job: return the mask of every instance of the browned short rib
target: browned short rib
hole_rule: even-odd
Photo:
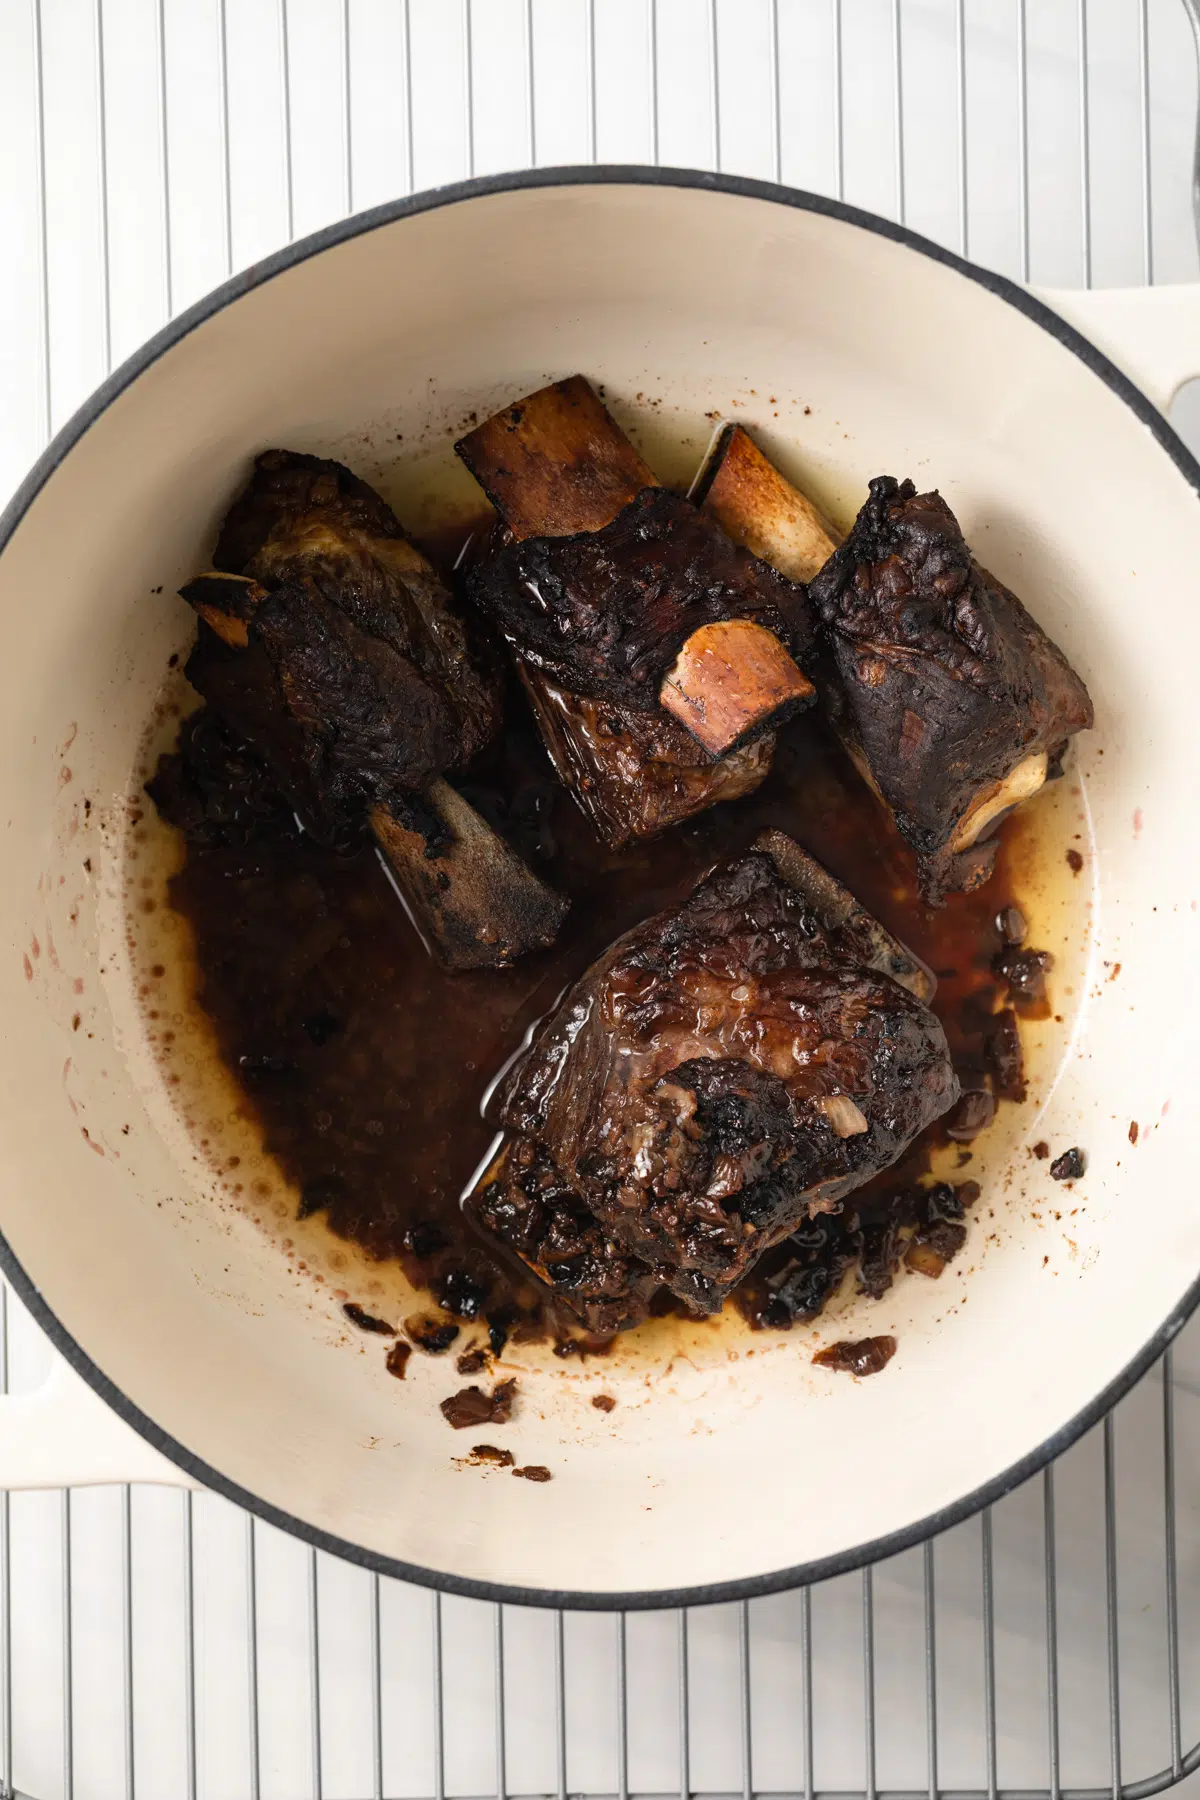
[[[1066,739],[1092,722],[1086,690],[1064,657],[1015,597],[974,561],[951,510],[937,494],[917,496],[912,483],[877,480],[845,547],[811,502],[781,474],[740,426],[728,425],[719,432],[691,494],[734,538],[793,579],[809,582],[837,674],[825,685],[824,704],[852,759],[915,851],[922,890],[934,902],[947,890],[976,887],[991,874],[996,844],[987,834],[1006,813],[1041,790]]]
[[[422,780],[415,812],[390,803],[366,808],[372,833],[427,950],[450,969],[504,966],[526,951],[553,943],[568,904],[545,885],[443,778],[428,775]],[[254,614],[272,596],[254,580],[215,571],[189,582],[182,593],[227,651],[250,656]],[[303,811],[314,786],[294,757],[285,700],[270,697],[230,723],[256,737],[281,788]],[[202,645],[188,666],[198,679],[204,658]],[[277,715],[281,729],[262,734],[262,726]],[[270,665],[264,660],[259,674],[264,688],[270,681]]]
[[[812,687],[775,633],[753,618],[712,619],[691,633],[662,672],[652,712],[546,667],[509,634],[558,774],[610,844],[652,834],[716,802],[752,791],[770,767],[770,724],[812,698]],[[512,539],[558,538],[603,531],[659,483],[585,379],[577,376],[555,383],[501,410],[463,439],[456,448],[498,510]],[[664,495],[660,510],[679,503]]]

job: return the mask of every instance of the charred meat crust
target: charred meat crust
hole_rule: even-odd
[[[720,802],[741,798],[758,788],[770,770],[776,740],[771,733],[713,761],[686,729],[662,710],[642,711],[611,701],[585,698],[571,694],[537,670],[519,670],[546,748],[557,774],[606,843],[615,850],[633,839],[648,839]]]
[[[185,671],[192,685],[244,740],[257,746],[307,829],[323,842],[339,842],[361,830],[365,808],[384,803],[417,829],[428,826],[435,844],[440,834],[418,792],[456,752],[456,725],[442,701],[390,647],[368,637],[323,599],[287,588],[271,592],[251,618],[246,650],[231,649],[203,619]],[[411,722],[411,729],[397,731],[397,717]]]
[[[810,908],[837,951],[851,961],[889,977],[928,1006],[938,986],[933,972],[859,903],[852,893],[795,841],[780,830],[762,831],[749,848],[769,854],[779,874]]]
[[[202,618],[198,638],[186,670],[195,687],[241,736],[258,748],[305,828],[325,844],[360,840],[368,823],[428,949],[449,968],[498,967],[554,940],[567,904],[540,881],[441,776],[463,765],[492,733],[499,719],[498,695],[468,654],[464,629],[437,574],[405,537],[383,501],[341,465],[279,450],[260,456],[252,482],[230,512],[216,554],[225,564],[247,558],[253,575],[220,570],[194,579],[181,592]]]
[[[322,600],[343,614],[358,632],[381,643],[411,664],[416,677],[431,690],[424,709],[445,711],[458,731],[452,762],[439,764],[441,770],[463,766],[492,736],[499,722],[498,690],[477,659],[438,573],[406,536],[387,503],[352,472],[334,461],[272,448],[257,457],[251,481],[232,506],[220,534],[214,558],[216,569],[251,576],[268,588],[299,587],[307,600]]]
[[[923,1274],[940,1274],[966,1242],[965,1213],[979,1196],[978,1183],[937,1183],[930,1187],[904,1188],[882,1200],[878,1195],[864,1204],[853,1198],[840,1213],[819,1215],[802,1223],[781,1243],[782,1259],[764,1282],[754,1278],[739,1296],[743,1311],[757,1328],[787,1329],[818,1316],[841,1285],[847,1270],[857,1268],[857,1291],[878,1299],[889,1289],[903,1258],[914,1267],[913,1250],[924,1253]]]
[[[315,778],[332,796],[368,804],[389,801],[400,790],[423,787],[438,772],[457,763],[460,754],[456,717],[447,701],[392,645],[362,629],[318,591],[282,587],[271,592],[250,623],[250,635],[266,652],[288,713],[301,730]]]
[[[229,509],[219,535],[214,556],[215,568],[244,573],[273,538],[283,534],[315,511],[331,522],[337,519],[347,531],[367,537],[404,537],[391,509],[367,483],[337,461],[280,449],[267,449],[255,457],[253,477]]]
[[[201,707],[183,722],[177,751],[162,757],[145,787],[161,816],[182,833],[190,848],[202,851],[219,847],[242,848],[287,837],[295,829],[292,809],[275,784],[263,756],[253,751],[215,710]]]
[[[861,1377],[881,1372],[894,1355],[897,1347],[897,1340],[892,1335],[884,1335],[864,1339],[839,1341],[814,1354],[814,1364]]]
[[[544,1148],[527,1138],[510,1142],[480,1188],[466,1202],[468,1213],[485,1233],[492,1234],[555,1299],[592,1332],[602,1337],[640,1323],[646,1317],[650,1298],[662,1284],[662,1275],[625,1249],[600,1225],[556,1168]]]
[[[1033,754],[1050,750],[1093,722],[1092,706],[1084,684],[1016,597],[975,562],[953,513],[938,493],[917,495],[913,482],[878,476],[848,538],[811,582],[809,592],[837,666],[831,710],[916,853],[922,888],[928,898],[986,876],[991,868],[985,845],[955,851],[951,840],[980,794]]]
[[[897,1158],[916,1134],[955,1101],[958,1091],[941,1026],[931,1012],[895,982],[840,956],[810,909],[763,853],[752,853],[708,875],[683,906],[650,920],[618,941],[566,995],[501,1090],[500,1119],[509,1130],[543,1148],[566,1184],[613,1237],[649,1265],[662,1266],[673,1289],[698,1310],[714,1310],[760,1252],[810,1214],[836,1206],[844,1195]]]
[[[576,695],[614,701],[641,713],[657,709],[661,684],[689,637],[706,624],[733,619],[753,619],[779,638],[799,661],[812,642],[802,592],[730,540],[688,501],[665,489],[646,488],[604,528],[563,537],[531,537],[511,544],[469,574],[467,587],[477,607],[497,624],[519,657]]]
[[[271,780],[316,840],[331,844],[362,836],[361,810],[322,790],[314,775],[315,758],[299,723],[290,717],[270,660],[261,644],[249,642],[243,651],[233,647],[201,616],[196,639],[185,666],[186,678],[208,704],[207,711],[220,722],[232,741],[250,746],[270,770]],[[196,584],[183,591],[188,598]]]

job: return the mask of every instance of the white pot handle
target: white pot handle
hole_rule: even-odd
[[[1165,413],[1180,385],[1200,373],[1200,283],[1135,288],[1076,290],[1035,288],[1031,290],[1106,354]]]
[[[184,1486],[198,1485],[115,1414],[61,1357],[57,1357],[46,1383],[31,1393],[0,1398],[0,1489],[45,1488],[131,1482]]]

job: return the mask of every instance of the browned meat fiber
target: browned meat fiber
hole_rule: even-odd
[[[591,1213],[540,1143],[526,1137],[509,1143],[483,1186],[466,1200],[467,1211],[485,1233],[494,1237],[591,1332],[601,1337],[632,1327],[646,1319],[651,1301],[665,1277],[620,1243]]]
[[[244,616],[243,647],[213,629],[204,589],[226,608],[232,583],[205,578],[184,591],[202,615],[200,634],[187,668],[188,678],[244,739],[262,749],[277,781],[311,830],[328,842],[362,827],[366,808],[380,803],[436,837],[436,818],[419,798],[434,776],[463,767],[493,734],[500,718],[496,683],[482,672],[439,575],[406,537],[385,502],[341,464],[277,449],[260,455],[250,484],[231,509],[216,547],[217,568],[253,582],[252,598],[233,602]]]
[[[1002,803],[1004,785],[1022,767],[1028,772],[1022,796],[1052,773],[1065,740],[1092,724],[1093,711],[1086,689],[1061,652],[1012,593],[976,563],[952,511],[938,493],[917,494],[913,482],[878,477],[847,539],[815,577],[808,590],[837,667],[828,700],[839,730],[892,811],[898,827],[916,853],[922,892],[935,904],[947,889],[973,887],[992,873],[995,839],[976,840],[971,826],[985,807]]]
[[[463,1389],[441,1402],[440,1409],[449,1424],[455,1429],[466,1429],[488,1424],[506,1424],[511,1420],[517,1387],[516,1378],[509,1378],[497,1384],[489,1395],[475,1385]]]
[[[619,940],[568,993],[508,1078],[501,1092],[500,1118],[522,1143],[509,1171],[506,1202],[546,1165],[611,1237],[697,1311],[714,1311],[763,1250],[812,1214],[835,1208],[847,1193],[896,1160],[919,1132],[954,1102],[959,1092],[941,1025],[927,1008],[899,984],[839,954],[800,894],[781,878],[770,856],[756,851],[710,873],[683,905],[648,921]]]
[[[536,670],[522,670],[522,678],[547,751],[558,776],[607,845],[616,850],[632,840],[650,838],[715,805],[735,801],[754,791],[769,774],[776,739],[769,733],[714,759],[677,720],[661,708],[649,711],[609,700],[575,695]]]
[[[361,630],[409,662],[453,716],[459,739],[452,767],[468,761],[492,737],[500,718],[495,680],[485,672],[436,570],[408,539],[390,508],[367,484],[337,462],[283,450],[269,450],[257,457],[253,478],[228,513],[214,553],[215,568],[248,575],[268,587],[295,585],[335,606]]]
[[[911,1265],[914,1245],[922,1273],[938,1276],[966,1242],[965,1212],[980,1196],[975,1182],[884,1189],[882,1180],[870,1191],[850,1197],[841,1213],[818,1215],[802,1223],[770,1253],[738,1291],[738,1304],[750,1323],[760,1329],[789,1329],[817,1317],[840,1287],[847,1270],[856,1268],[858,1291],[877,1299],[888,1291],[903,1259]]]
[[[320,841],[347,850],[371,831],[426,948],[449,968],[499,967],[554,941],[567,903],[538,879],[497,832],[441,777],[468,764],[494,735],[500,720],[499,683],[474,658],[441,576],[404,534],[383,501],[341,465],[280,450],[259,457],[252,482],[230,512],[215,554],[227,567],[198,576],[181,590],[201,620],[186,674],[238,739],[253,747],[306,830]],[[182,824],[197,808],[161,774],[150,792]]]
[[[248,740],[264,747],[279,782],[311,831],[333,842],[360,829],[368,809],[377,803],[396,808],[406,821],[424,816],[419,794],[435,775],[458,762],[458,724],[449,706],[392,647],[364,632],[323,597],[290,585],[265,593],[249,627],[247,649],[228,647],[203,618],[185,670],[192,685]],[[190,600],[200,583],[183,590]]]
[[[897,1341],[893,1336],[883,1335],[859,1340],[842,1340],[817,1353],[812,1359],[815,1364],[859,1377],[864,1377],[881,1372],[896,1353]]]
[[[398,1329],[387,1322],[369,1313],[358,1303],[348,1302],[343,1305],[343,1311],[347,1318],[360,1329],[366,1332],[396,1337]]]

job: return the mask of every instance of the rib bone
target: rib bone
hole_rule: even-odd
[[[445,967],[456,970],[504,966],[525,952],[553,943],[569,904],[544,884],[446,780],[434,778],[420,796],[420,811],[440,827],[432,841],[440,846],[430,853],[430,837],[395,809],[381,804],[369,810],[370,828],[425,946]],[[247,578],[212,571],[189,582],[180,592],[222,641],[233,650],[248,650],[254,613],[268,591]],[[286,790],[290,771],[282,767],[275,772]]]
[[[463,438],[456,448],[498,510],[514,539],[567,537],[604,530],[643,493],[660,485],[583,376],[574,376],[514,402]],[[686,640],[660,688],[660,702],[715,757],[751,740],[812,696],[813,689],[779,639],[757,619],[739,618],[726,621],[727,629],[705,624]]]

